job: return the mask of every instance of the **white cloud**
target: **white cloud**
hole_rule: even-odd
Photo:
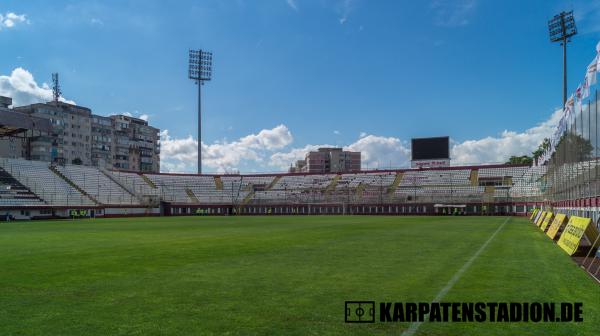
[[[235,141],[229,142],[224,140],[210,144],[202,143],[202,153],[203,165],[221,172],[227,171],[238,168],[240,164],[257,163],[264,167],[269,164],[265,161],[269,154],[290,144],[293,140],[292,134],[285,125],[279,125],[271,129],[263,129],[259,133],[245,136]],[[191,136],[181,139],[172,138],[166,130],[161,132],[161,163],[163,171],[194,171],[196,167],[198,141]]]
[[[195,170],[197,157],[197,142],[191,135],[186,138],[180,139],[175,139],[170,136],[168,130],[163,130],[161,133],[161,170],[165,172],[183,172]]]
[[[298,11],[298,7],[297,4],[295,0],[286,0],[287,5],[291,8],[296,11]]]
[[[399,138],[370,135],[365,135],[352,144],[343,147],[345,150],[354,151],[359,151],[362,153],[361,157],[363,169],[370,168],[401,167],[406,167],[410,159],[410,150]],[[285,152],[278,152],[271,155],[270,161],[271,165],[279,169],[284,169],[296,161],[304,158],[306,153],[310,151],[315,151],[321,147],[338,147],[327,144],[315,145],[310,144],[300,148],[293,148]]]
[[[477,5],[477,0],[434,0],[430,6],[434,13],[434,23],[439,26],[446,27],[456,27],[468,25],[470,22],[469,20]]]
[[[582,0],[574,2],[574,15],[577,22],[578,34],[597,34],[600,30],[600,3],[592,1],[586,0]]]
[[[150,117],[150,115],[145,113],[140,113],[140,111],[133,111],[133,113],[131,112],[126,112],[116,113],[119,114],[129,117],[141,119],[147,122]]]
[[[457,143],[453,145],[451,151],[452,163],[455,165],[459,164],[498,163],[506,162],[509,157],[515,155],[531,155],[531,152],[537,148],[544,138],[551,136],[560,118],[562,110],[556,110],[548,120],[521,133],[506,130],[501,133],[499,137],[493,137],[489,136],[485,138],[476,140],[468,140],[461,143]]]
[[[401,167],[407,167],[410,161],[410,150],[407,145],[397,138],[372,135],[366,135],[347,147],[344,148],[351,151],[358,151],[362,152],[361,158],[363,168],[367,167],[372,168]]]
[[[315,151],[321,147],[336,147],[334,146],[325,144],[323,145],[307,145],[303,147],[299,148],[293,148],[285,152],[279,152],[275,153],[270,156],[270,164],[275,167],[281,170],[284,169],[297,161],[305,158],[305,154],[310,151]]]
[[[292,142],[293,138],[291,133],[285,125],[279,125],[274,128],[270,130],[264,129],[260,131],[257,135],[252,134],[247,136],[240,139],[240,143],[251,148],[259,149],[264,148],[270,150],[278,149],[286,146]]]
[[[43,83],[40,87],[36,82],[32,74],[28,71],[19,67],[13,70],[9,76],[4,75],[0,76],[0,95],[10,97],[13,99],[13,106],[18,106],[51,101],[53,97],[52,91],[48,84]],[[60,96],[60,101],[66,102],[71,104],[75,104],[75,101],[67,100]]]
[[[340,24],[344,24],[347,21],[350,14],[353,10],[355,6],[355,1],[353,0],[343,0],[338,3],[336,10],[338,12],[339,16],[338,20]]]
[[[150,116],[147,114],[140,113],[139,111],[134,111],[133,113],[129,112],[116,113],[118,114],[126,116],[140,119],[145,121],[149,121],[148,120]]]
[[[103,26],[104,24],[103,20],[97,18],[94,18],[90,19],[90,24],[93,26]]]
[[[242,137],[235,141],[221,141],[208,145],[203,143],[203,165],[211,170],[223,172],[247,167],[251,170],[268,171],[276,170],[283,171],[296,161],[304,158],[307,152],[316,150],[320,147],[337,147],[330,144],[309,144],[299,147],[290,147],[293,141],[293,135],[285,125],[280,125],[271,129],[264,129],[258,133]],[[505,162],[511,155],[529,155],[544,139],[552,134],[559,119],[561,111],[557,110],[548,120],[522,132],[505,130],[498,136],[459,142],[451,141],[451,156],[453,165]],[[410,150],[408,142],[399,138],[374,135],[361,132],[359,137],[355,142],[342,147],[346,150],[362,152],[362,169],[384,169],[390,167],[408,167],[410,163]],[[161,133],[161,163],[163,171],[196,171],[197,141],[191,136],[179,139],[171,137],[166,130]]]
[[[25,14],[18,15],[12,12],[9,12],[5,14],[4,15],[0,14],[0,31],[4,28],[13,28],[17,25],[23,23],[29,24],[29,20],[27,18]]]
[[[333,134],[338,135],[340,135],[341,134],[339,130],[335,130],[334,129]]]

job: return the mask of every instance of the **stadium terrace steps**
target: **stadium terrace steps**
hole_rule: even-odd
[[[245,196],[241,203],[241,205],[245,205],[249,203],[254,197],[256,192],[252,191],[250,193]]]
[[[267,187],[265,190],[267,190],[267,191],[272,189],[274,185],[276,185],[279,181],[281,178],[281,176],[276,176],[273,180]]]
[[[364,191],[366,187],[366,185],[365,184],[361,182],[357,187],[356,190],[356,195],[359,199],[363,197]]]
[[[446,186],[469,185],[470,183],[469,179],[470,173],[470,169],[458,169],[454,170],[423,170],[425,171],[416,170],[406,171],[399,185],[400,187],[431,186],[435,186],[442,185]]]
[[[83,194],[57,175],[50,169],[48,162],[32,161],[22,159],[0,158],[0,164],[9,174],[34,193],[49,205],[62,206],[67,206],[71,205],[80,206],[94,206],[95,204],[91,199]]]
[[[545,192],[546,188],[550,187],[545,180],[544,177],[547,171],[547,166],[539,166],[535,167],[531,167],[520,177],[513,178],[513,184],[510,189],[510,196],[514,198],[523,197],[529,198],[537,196]],[[564,172],[560,171],[556,173],[562,174]]]
[[[99,168],[99,171],[119,186],[131,196],[136,198],[140,201],[141,201],[141,197],[134,192],[134,188],[133,188],[119,179],[118,177],[112,174],[105,169],[103,168]]]
[[[108,204],[123,205],[141,205],[137,197],[131,194],[112,179],[97,168],[93,167],[78,165],[58,165],[53,167],[53,170],[63,176],[69,181],[75,185],[86,195],[99,204],[110,205]]]
[[[325,193],[326,195],[330,195],[331,194],[333,190],[335,190],[337,184],[341,177],[341,175],[336,175],[331,181],[329,185],[325,188]]]
[[[189,188],[202,203],[222,203],[231,201],[231,195],[227,196],[223,190],[216,190],[215,181],[213,176],[203,175],[183,175],[149,174],[148,177],[157,187],[161,200],[169,202],[182,203],[190,203],[190,199],[184,188]]]
[[[192,201],[194,203],[200,203],[200,201],[194,194],[191,189],[187,188],[185,188],[185,191],[188,196]]]
[[[505,177],[522,178],[528,171],[532,169],[532,167],[522,166],[508,166],[504,167],[487,168],[483,167],[479,168],[478,174],[480,179],[485,178],[492,178],[501,179]]]
[[[484,201],[487,202],[492,203],[494,200],[495,193],[496,189],[494,186],[485,186],[484,191]]]
[[[125,185],[130,192],[132,191],[142,205],[149,205],[158,204],[161,192],[156,186],[151,186],[141,174],[133,172],[128,172],[112,170],[105,170],[106,173],[109,174],[112,179],[119,181],[121,185]]]
[[[223,183],[220,177],[218,176],[214,176],[214,179],[216,190],[223,190]]]
[[[478,176],[478,169],[472,169],[470,173],[470,178],[471,186],[477,186],[479,185]]]
[[[495,190],[495,187],[493,186],[485,186],[484,191],[485,194],[493,194]]]
[[[394,194],[403,177],[403,172],[397,172],[393,182],[392,185],[389,186],[387,190],[388,197],[392,197]]]
[[[28,188],[12,176],[2,168],[0,168],[0,205],[42,205],[46,203]]]
[[[141,173],[139,174],[138,174],[149,186],[155,189],[157,189],[157,187],[151,179],[150,179],[145,175]]]
[[[56,168],[56,166],[50,164],[49,169],[62,179],[72,187],[87,197],[95,203],[100,205],[100,202],[91,195],[89,194],[79,186],[72,181]]]

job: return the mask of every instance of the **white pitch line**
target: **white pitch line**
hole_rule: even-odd
[[[462,275],[470,266],[474,261],[484,250],[487,246],[502,229],[511,217],[508,217],[488,239],[476,252],[454,275],[445,286],[441,289],[432,302],[439,302],[455,284],[459,280]],[[412,336],[418,329],[423,322],[418,321],[411,323],[410,327],[401,334],[404,336]],[[426,320],[429,314],[426,314],[424,320]]]

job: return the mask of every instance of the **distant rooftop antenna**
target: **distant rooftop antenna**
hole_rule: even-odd
[[[57,73],[53,73],[52,76],[52,84],[53,100],[54,102],[58,102],[59,98],[62,94],[59,83],[59,74]]]

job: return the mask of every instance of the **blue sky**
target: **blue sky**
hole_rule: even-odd
[[[561,102],[561,46],[549,42],[546,21],[561,10],[575,10],[579,31],[569,48],[570,92],[582,79],[600,36],[600,1],[494,1],[472,0],[438,1],[295,0],[233,1],[17,1],[0,2],[0,44],[0,93],[17,95],[22,101],[43,100],[47,92],[43,85],[54,71],[60,73],[64,97],[101,114],[128,113],[147,116],[151,124],[163,130],[163,169],[171,171],[195,171],[196,87],[187,77],[187,50],[200,47],[214,52],[213,80],[203,87],[203,141],[206,147],[205,171],[273,171],[282,169],[308,149],[327,143],[365,152],[364,161],[370,168],[407,165],[410,137],[448,135],[453,139],[455,163],[502,161],[509,155],[529,153],[551,128],[551,116]],[[40,90],[19,89],[18,82],[34,81]],[[6,25],[9,12],[17,15]]]

